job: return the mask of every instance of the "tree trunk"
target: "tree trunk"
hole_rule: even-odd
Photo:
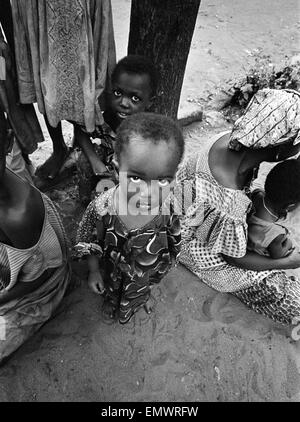
[[[201,0],[132,0],[131,7],[130,30],[129,35],[128,54],[138,54],[146,56],[152,60],[156,67],[159,76],[158,95],[154,104],[153,110],[176,119],[185,69],[195,25],[196,20]]]

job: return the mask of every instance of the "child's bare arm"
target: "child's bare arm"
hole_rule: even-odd
[[[292,248],[292,253],[285,257],[277,259],[273,259],[269,257],[263,256],[251,251],[247,251],[244,257],[238,258],[222,255],[224,259],[228,264],[244,269],[252,270],[256,271],[275,270],[294,269],[300,267],[300,251]]]
[[[83,152],[87,158],[91,166],[94,173],[95,175],[107,172],[107,169],[105,165],[100,159],[98,155],[97,155],[95,151],[92,143],[88,134],[82,131],[79,126],[75,125],[74,128],[74,132],[76,141],[81,148]]]
[[[94,255],[90,255],[87,259],[88,267],[89,271],[88,280],[88,284],[90,288],[94,293],[101,294],[104,292],[105,288],[104,289],[104,284],[102,276],[100,272],[98,258]]]
[[[291,253],[293,249],[293,245],[291,239],[285,234],[281,234],[275,238],[270,244],[268,247],[268,251],[270,255],[271,258],[275,259],[282,258],[287,256]]]
[[[74,247],[76,255],[75,256],[80,259],[86,256],[89,273],[88,278],[88,283],[91,290],[98,294],[103,292],[104,288],[104,284],[99,267],[99,257],[101,257],[103,253],[102,246],[99,245],[103,243],[104,235],[104,227],[102,221],[98,220],[99,216],[95,204],[95,200],[90,203],[85,212],[79,225],[76,238],[76,244]],[[97,227],[97,236],[95,230]]]

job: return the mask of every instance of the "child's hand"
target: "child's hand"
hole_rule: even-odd
[[[286,236],[282,243],[282,246],[283,256],[288,256],[292,253],[294,249],[293,244],[290,238]]]
[[[287,257],[291,254],[295,248],[293,245],[292,241],[288,235],[286,234],[281,234],[275,238],[270,244],[268,247],[268,250],[271,258],[276,259]]]
[[[295,269],[300,267],[300,253],[299,249],[294,249],[287,257],[283,258],[286,264],[284,268],[289,269]]]
[[[95,293],[98,294],[103,294],[105,290],[104,285],[103,279],[101,274],[100,271],[91,271],[93,272],[89,272],[88,281],[89,288]]]

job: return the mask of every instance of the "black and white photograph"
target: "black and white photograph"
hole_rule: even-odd
[[[203,414],[202,403],[300,403],[300,0],[0,0],[0,403],[93,403],[94,417],[120,417],[128,420],[148,417],[194,417]]]

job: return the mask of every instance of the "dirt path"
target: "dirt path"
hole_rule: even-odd
[[[290,339],[288,330],[246,309],[240,302],[229,295],[214,292],[181,266],[173,271],[154,291],[156,302],[155,313],[148,317],[142,310],[137,316],[135,322],[125,326],[107,326],[101,323],[99,315],[100,301],[86,287],[84,265],[75,264],[74,269],[78,277],[78,286],[65,299],[56,317],[48,323],[28,342],[24,345],[0,371],[0,401],[221,401],[300,401],[300,342],[296,343]],[[296,0],[202,0],[182,94],[181,110],[197,106],[197,102],[220,83],[250,63],[254,49],[264,48],[265,54],[273,54],[277,62],[284,60],[285,53],[291,56],[297,53],[297,31],[299,24]],[[231,127],[225,121],[213,119],[212,126],[206,122],[194,124],[185,129],[188,153],[194,152],[209,135]],[[124,32],[128,25],[130,0],[112,0],[119,58],[126,54],[126,39]],[[72,235],[81,211],[77,208],[76,197],[70,197],[68,192],[56,191],[52,196],[61,206],[67,229]],[[42,162],[51,150],[51,144],[46,141],[34,155],[36,163]],[[299,227],[300,215],[296,215],[291,222],[294,229]],[[70,127],[65,125],[66,136],[71,139]]]
[[[56,316],[22,347],[0,371],[0,401],[95,401],[106,402],[123,401],[154,402],[204,401],[300,401],[300,344],[291,340],[289,330],[262,317],[249,310],[232,296],[215,292],[181,266],[173,270],[153,292],[156,301],[155,312],[149,316],[142,310],[137,314],[134,321],[125,326],[118,325],[108,326],[101,322],[99,313],[101,300],[89,291],[86,285],[86,268],[84,264],[73,264],[78,286],[64,300]],[[79,211],[76,202],[68,196],[67,192],[57,191],[51,194],[61,206],[67,231],[74,234]],[[198,123],[187,128],[185,134],[189,151],[195,150],[200,141],[204,143],[210,133],[217,132],[221,128],[210,128],[204,123]],[[292,223],[294,228],[299,227],[300,212]]]

